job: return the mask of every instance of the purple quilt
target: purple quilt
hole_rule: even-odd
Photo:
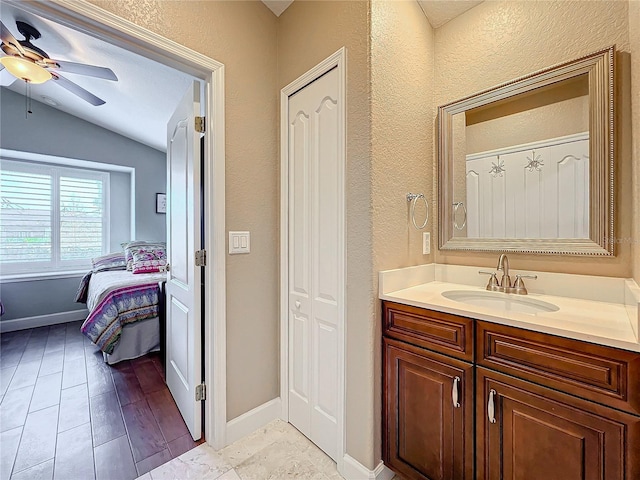
[[[159,316],[159,288],[157,283],[129,286],[115,289],[108,293],[104,299],[93,309],[81,327],[82,333],[86,336],[105,353],[111,354],[119,341],[122,329],[125,325]]]

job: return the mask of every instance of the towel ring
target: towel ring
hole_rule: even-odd
[[[429,205],[427,200],[424,194],[420,194],[408,193],[406,198],[408,202],[411,202],[411,209],[410,214],[413,225],[418,231],[426,227],[429,219]],[[424,222],[419,226],[416,221],[415,214],[415,210],[418,199],[422,199],[424,201],[426,214]]]
[[[467,211],[466,207],[463,202],[454,202],[453,205],[454,208],[453,213],[453,223],[454,227],[458,230],[462,230],[465,228],[467,220]],[[464,215],[463,222],[461,226],[458,226],[456,219],[456,214],[458,210],[461,206],[462,207]]]

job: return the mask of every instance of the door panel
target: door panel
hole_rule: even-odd
[[[338,392],[337,378],[338,335],[341,319],[341,309],[339,293],[341,287],[340,256],[341,237],[339,186],[341,163],[339,151],[340,134],[338,118],[338,71],[334,69],[289,97],[289,336],[289,421],[335,460],[337,456],[338,434],[337,430]]]
[[[478,367],[477,454],[479,478],[513,480],[613,480],[629,478],[636,478],[637,472],[625,472],[625,457],[629,455],[640,431],[640,418],[625,413]],[[491,390],[494,390],[495,424],[488,421],[487,404]]]
[[[173,282],[178,281],[185,285],[189,285],[189,270],[187,266],[188,245],[189,237],[188,232],[189,204],[187,200],[190,174],[192,163],[188,157],[189,135],[188,118],[181,118],[174,126],[169,138],[168,156],[170,154],[171,171],[168,177],[168,215],[170,219],[170,226],[167,231],[171,247],[169,263],[172,271],[171,275]]]
[[[337,332],[333,324],[319,320],[316,324],[317,329],[315,335],[317,352],[317,358],[316,369],[313,376],[316,382],[315,386],[317,390],[317,401],[316,410],[330,419],[335,419],[337,414],[336,394],[334,394],[337,390],[336,379],[337,381],[337,353],[334,348],[337,344]]]
[[[299,396],[302,400],[307,401],[309,396],[308,379],[308,370],[307,357],[304,347],[308,341],[308,319],[299,315],[294,315],[294,325],[293,334],[294,338],[293,367],[293,392]]]
[[[339,254],[339,240],[336,229],[336,220],[339,214],[338,209],[339,188],[337,183],[339,178],[338,167],[338,148],[336,130],[338,123],[337,102],[325,96],[315,114],[315,135],[317,139],[316,145],[318,150],[315,177],[317,181],[315,188],[315,197],[313,202],[316,236],[314,266],[316,300],[323,300],[334,307],[337,303],[338,273],[338,266],[335,260]],[[337,80],[337,72],[333,72]]]
[[[472,480],[473,474],[473,365],[456,360],[396,341],[384,338],[384,380],[383,391],[385,396],[384,429],[388,432],[383,450],[383,459],[388,466],[405,478],[425,480]],[[453,405],[453,390],[457,387],[459,407]]]
[[[189,364],[187,355],[189,351],[188,338],[188,334],[189,308],[180,302],[176,297],[171,297],[170,310],[171,321],[168,332],[168,340],[170,344],[169,348],[173,354],[172,357],[172,366],[184,388],[188,389]]]
[[[291,177],[289,202],[293,220],[290,225],[290,237],[289,241],[290,255],[290,280],[292,292],[306,299],[308,298],[310,277],[309,272],[310,227],[309,214],[309,200],[307,192],[309,180],[309,118],[301,112],[293,120],[290,130],[290,143],[293,154],[290,159],[290,173]]]
[[[201,438],[202,411],[201,402],[195,400],[195,390],[202,380],[201,315],[201,267],[194,267],[195,251],[201,248],[201,194],[200,181],[201,135],[195,131],[195,116],[200,114],[199,84],[195,81],[185,94],[168,124],[167,170],[167,238],[167,254],[170,267],[167,278],[166,290],[167,312],[167,369],[166,378],[167,384],[194,440]]]

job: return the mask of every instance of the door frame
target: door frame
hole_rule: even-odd
[[[204,205],[207,221],[204,228],[205,248],[208,252],[208,261],[204,271],[205,284],[212,287],[205,289],[204,302],[204,343],[205,381],[209,395],[205,403],[205,422],[204,429],[206,441],[216,449],[225,447],[226,427],[226,316],[225,223],[225,152],[224,65],[217,61],[100,8],[84,0],[52,0],[45,2],[26,2],[14,0],[5,0],[6,3],[74,29],[189,74],[203,81],[205,85],[204,113],[207,118],[207,126],[204,138],[204,171],[202,175],[209,188],[205,189]]]
[[[281,154],[280,171],[280,207],[280,384],[281,418],[285,421],[289,421],[289,404],[288,400],[289,382],[289,310],[288,306],[289,288],[289,237],[288,233],[289,217],[289,157],[288,146],[289,140],[288,117],[289,97],[331,70],[337,67],[338,77],[338,99],[340,106],[338,110],[340,167],[338,182],[340,192],[338,209],[339,237],[339,284],[337,289],[340,301],[338,328],[338,352],[337,365],[338,375],[337,448],[337,465],[339,473],[343,471],[344,459],[346,452],[346,293],[346,213],[345,188],[346,166],[346,98],[347,48],[343,47],[281,90],[280,101],[280,150]]]

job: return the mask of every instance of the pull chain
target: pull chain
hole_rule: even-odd
[[[27,99],[26,98],[27,104],[25,118],[27,118],[28,114],[32,114],[31,105],[31,85],[29,81],[26,81]]]

